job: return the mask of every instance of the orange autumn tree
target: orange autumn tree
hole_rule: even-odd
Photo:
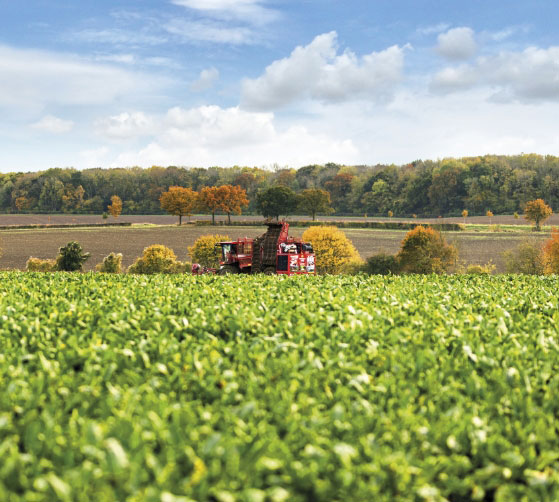
[[[198,196],[197,192],[187,187],[171,186],[167,192],[163,192],[159,198],[160,203],[162,208],[170,214],[175,215],[179,217],[179,227],[182,223],[182,216],[190,216],[197,202]]]
[[[198,198],[198,206],[201,211],[211,213],[212,217],[212,225],[215,225],[215,212],[220,209],[220,202],[218,194],[218,187],[213,186],[211,187],[204,187],[200,190]]]
[[[240,186],[224,185],[217,188],[217,198],[219,202],[219,209],[226,213],[228,216],[228,223],[231,223],[230,215],[233,213],[240,215],[242,211],[242,207],[248,207],[249,201],[246,195],[246,191]]]
[[[543,247],[543,255],[544,269],[545,273],[550,274],[559,274],[559,228],[554,228],[550,239],[546,241]]]

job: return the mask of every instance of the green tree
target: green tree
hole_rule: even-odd
[[[84,253],[81,245],[75,241],[71,241],[65,246],[59,248],[59,253],[56,259],[56,269],[60,271],[81,271],[84,264],[90,256],[90,253]]]
[[[506,273],[514,274],[542,275],[545,270],[545,263],[541,244],[535,240],[526,239],[513,249],[503,252]]]
[[[275,217],[278,221],[280,215],[288,215],[294,212],[297,204],[297,195],[291,188],[283,186],[274,186],[257,193],[257,210],[265,217]]]
[[[298,204],[298,208],[306,214],[310,214],[312,216],[312,220],[315,221],[317,213],[329,213],[333,212],[331,205],[330,195],[329,192],[321,189],[310,188],[302,191],[299,197]]]
[[[551,216],[553,212],[551,207],[546,204],[543,199],[537,199],[528,202],[525,207],[524,211],[526,220],[534,222],[537,231],[541,230],[541,223],[542,223]]]

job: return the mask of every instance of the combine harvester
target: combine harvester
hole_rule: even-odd
[[[311,244],[288,236],[289,223],[285,222],[267,222],[268,229],[266,233],[255,239],[245,238],[234,241],[221,242],[215,246],[221,250],[220,269],[201,268],[199,264],[193,264],[192,273],[196,275],[207,273],[215,273],[222,275],[244,273],[252,274],[257,273],[290,275],[315,274],[315,256]]]

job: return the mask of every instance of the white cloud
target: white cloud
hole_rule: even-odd
[[[216,106],[204,106],[188,109],[177,107],[170,109],[163,118],[152,118],[152,122],[157,124],[153,137],[147,145],[138,151],[128,151],[117,156],[112,165],[142,165],[147,166],[155,164],[201,166],[242,164],[251,165],[264,165],[276,162],[298,166],[313,162],[326,162],[331,161],[348,162],[355,158],[356,149],[350,140],[333,137],[318,131],[313,131],[306,126],[297,124],[282,128],[278,128],[273,114],[251,112],[245,111],[237,107],[223,108]]]
[[[247,79],[242,82],[242,104],[245,108],[260,110],[279,108],[298,100],[311,99],[327,102],[338,102],[359,98],[377,99],[391,94],[394,86],[401,80],[404,61],[404,48],[394,46],[380,52],[375,52],[359,57],[349,50],[337,55],[337,33],[331,32],[316,37],[309,45],[297,47],[289,57],[274,62],[267,67],[263,75],[253,80]]]
[[[68,132],[72,129],[74,125],[73,121],[61,119],[57,117],[51,115],[47,115],[41,119],[37,122],[31,125],[32,128],[54,134],[59,134]]]
[[[151,134],[155,132],[156,125],[153,119],[142,112],[135,112],[131,113],[126,112],[95,121],[95,128],[97,133],[112,139],[120,140],[134,138]]]
[[[438,42],[437,51],[443,56],[448,59],[457,61],[460,60],[466,60],[472,57],[477,52],[477,45],[474,37],[474,33],[472,29],[467,27],[460,27],[451,29],[445,33],[441,33],[438,37]]]
[[[439,24],[422,27],[421,27],[416,30],[417,33],[421,35],[428,35],[437,34],[447,30],[450,26],[450,24],[446,23],[437,23]]]
[[[191,42],[202,41],[200,42],[226,43],[236,45],[249,44],[253,43],[258,38],[252,29],[242,26],[235,26],[231,27],[219,22],[212,20],[196,20],[174,19],[163,26],[167,31],[184,41]]]
[[[105,167],[107,164],[107,157],[109,153],[109,149],[106,146],[102,146],[97,148],[89,149],[79,152],[79,166],[82,168],[86,168]],[[70,165],[75,163],[71,162]]]
[[[454,68],[446,68],[435,75],[431,85],[433,91],[451,92],[476,86],[482,86],[491,87],[493,91],[492,98],[502,102],[516,100],[524,102],[545,101],[559,101],[559,47],[552,47],[545,49],[530,47],[521,52],[502,52],[495,55],[480,57],[474,64],[464,65]]]
[[[205,91],[211,88],[219,78],[219,72],[216,68],[213,67],[202,70],[198,79],[190,84],[190,89],[195,92],[200,92]]]
[[[257,25],[263,25],[278,19],[279,13],[275,10],[264,6],[262,0],[171,0],[175,4],[199,11],[208,16],[226,19],[234,18]]]
[[[158,45],[168,42],[168,37],[157,34],[119,29],[84,29],[86,30],[74,31],[70,33],[66,38],[83,42],[95,44],[108,44],[114,46],[125,45],[129,46],[152,45]]]
[[[97,105],[112,103],[118,98],[141,94],[145,91],[160,87],[164,81],[158,78],[104,64],[91,62],[75,56],[37,50],[17,49],[4,46],[0,47],[0,108],[11,108],[19,110],[41,108],[48,104],[59,105]]]
[[[137,62],[136,57],[132,54],[100,54],[94,57],[96,61],[100,61],[116,63],[123,64],[133,64]]]

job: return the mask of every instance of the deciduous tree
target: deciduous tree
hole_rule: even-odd
[[[525,209],[525,218],[526,220],[534,222],[537,231],[541,230],[541,223],[542,223],[551,216],[553,212],[551,207],[546,204],[543,199],[538,199],[527,202]]]
[[[127,269],[128,273],[137,274],[150,274],[163,273],[167,274],[176,273],[181,273],[185,271],[185,265],[178,260],[173,250],[163,245],[156,244],[144,248],[142,257],[137,258],[135,262]]]
[[[15,199],[15,205],[18,211],[22,211],[29,208],[30,207],[30,203],[29,199],[25,196],[20,196]]]
[[[356,264],[362,264],[361,258],[352,243],[347,237],[344,232],[333,226],[312,226],[303,233],[302,240],[312,244],[315,255],[316,269],[318,273],[327,274],[339,274]]]
[[[199,193],[198,200],[198,206],[201,211],[206,212],[210,212],[212,216],[212,224],[215,225],[215,212],[220,209],[220,203],[218,193],[218,187],[213,186],[209,187],[203,187]]]
[[[229,236],[223,235],[206,235],[198,238],[193,245],[188,247],[188,253],[192,259],[192,263],[197,263],[201,266],[215,268],[219,267],[220,256],[219,251],[216,246],[219,242],[231,240]]]
[[[191,215],[193,210],[196,205],[198,198],[198,194],[189,187],[171,186],[167,192],[163,192],[159,198],[161,206],[168,213],[179,217],[179,227],[182,223],[182,217]]]
[[[81,245],[75,241],[71,241],[65,246],[59,248],[59,253],[56,259],[56,269],[60,271],[81,271],[84,263],[90,257],[90,253],[84,253]]]
[[[441,233],[430,227],[424,227],[420,225],[407,233],[401,244],[401,248],[397,256],[400,263],[400,267],[403,272],[423,274],[438,273],[442,273],[448,271],[451,267],[455,265],[457,257],[457,251],[454,246],[447,244]]]
[[[297,198],[296,194],[291,188],[284,186],[274,186],[267,189],[259,191],[257,194],[257,199],[256,203],[258,211],[265,217],[275,217],[278,221],[280,215],[286,215],[290,214],[295,210],[297,203]]]
[[[122,210],[122,201],[120,197],[114,194],[111,198],[111,204],[107,206],[107,208],[111,215],[115,218],[116,218],[121,214]]]
[[[249,201],[246,195],[246,191],[241,186],[223,185],[217,188],[217,198],[219,202],[219,209],[226,213],[228,217],[228,223],[231,223],[230,217],[232,212],[233,213],[240,215],[242,211],[242,207],[248,207]]]
[[[544,267],[545,273],[552,274],[559,274],[559,229],[555,228],[552,232],[552,237],[544,244],[543,249],[543,255]]]
[[[312,216],[312,220],[315,221],[317,213],[329,213],[333,212],[331,205],[330,193],[326,190],[311,188],[302,191],[299,197],[298,206],[301,211]]]

